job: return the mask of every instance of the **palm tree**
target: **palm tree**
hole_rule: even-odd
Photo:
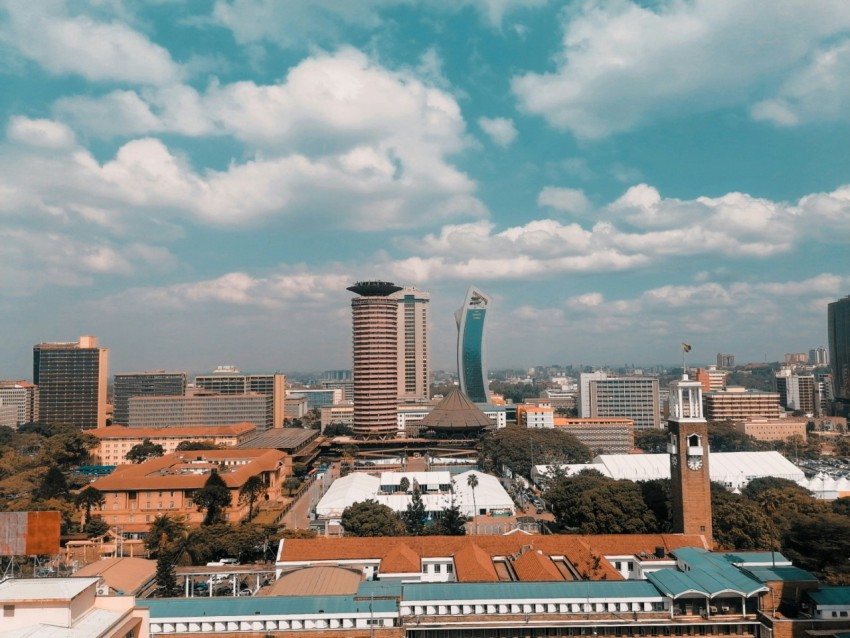
[[[475,527],[476,535],[478,534],[477,513],[478,513],[475,495],[475,490],[479,483],[477,476],[472,472],[467,479],[467,485],[471,488],[472,492],[473,504],[473,515],[475,523]]]
[[[253,515],[254,504],[260,495],[265,489],[265,485],[260,475],[254,475],[249,477],[240,489],[239,494],[239,504],[247,503],[249,505],[248,522],[252,521]]]

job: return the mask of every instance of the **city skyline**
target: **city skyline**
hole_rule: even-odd
[[[206,4],[57,2],[0,6],[3,90],[0,96],[0,357],[0,377],[30,379],[33,344],[94,335],[110,350],[110,374],[162,368],[204,372],[229,361],[251,371],[340,369],[351,367],[349,282],[380,279],[429,291],[431,370],[454,370],[456,335],[453,313],[470,285],[485,289],[494,302],[488,317],[488,362],[491,369],[550,364],[579,365],[676,364],[680,342],[691,343],[695,362],[711,363],[717,353],[733,353],[738,363],[782,360],[783,354],[827,346],[827,304],[850,294],[845,246],[850,230],[850,91],[850,5],[844,2],[662,3],[514,0],[413,3],[396,0],[298,4],[221,0]]]

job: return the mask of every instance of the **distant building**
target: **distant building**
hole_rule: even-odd
[[[832,371],[833,391],[839,414],[843,416],[850,414],[850,296],[828,304],[828,323],[829,359]]]
[[[702,385],[703,392],[707,392],[711,391],[720,390],[726,387],[726,379],[729,373],[725,370],[719,370],[715,365],[711,365],[706,368],[698,368],[694,377],[695,380],[699,381]]]
[[[130,397],[147,396],[182,396],[186,394],[187,378],[186,372],[168,372],[160,370],[145,372],[115,374],[113,385],[113,415],[112,422],[116,425],[127,425],[129,421],[129,401]]]
[[[323,389],[327,389],[331,390],[335,389],[339,389],[343,391],[343,401],[353,401],[354,391],[354,380],[350,378],[346,380],[322,380],[320,383]]]
[[[184,442],[200,442],[212,444],[221,447],[233,447],[255,435],[257,428],[253,423],[239,423],[225,426],[132,428],[121,426],[112,426],[90,430],[90,434],[98,439],[98,445],[89,452],[93,464],[108,465],[118,465],[132,463],[126,459],[126,454],[135,446],[147,439],[154,444],[163,446],[164,454],[175,452],[178,445]]]
[[[322,432],[328,425],[335,424],[350,426],[353,424],[354,409],[353,405],[343,404],[345,405],[335,405],[325,406],[320,408],[320,425]]]
[[[609,377],[603,372],[584,374],[580,377],[582,417],[589,418],[610,417],[629,418],[633,420],[636,430],[660,428],[661,420],[659,382],[657,378],[635,376],[631,377]]]
[[[0,382],[0,405],[7,409],[3,424],[15,429],[20,425],[39,421],[39,393],[38,388],[35,384],[20,380],[16,381],[6,380]],[[14,412],[9,412],[10,408]]]
[[[210,375],[200,375],[195,378],[195,386],[215,393],[227,395],[262,394],[271,397],[270,427],[278,428],[283,427],[286,380],[286,375],[279,373],[243,373],[231,366],[220,366]]]
[[[254,423],[261,431],[272,427],[272,395],[249,393],[232,395],[198,392],[188,396],[144,397],[133,397],[129,399],[129,426],[133,428],[221,426],[244,422]]]
[[[727,420],[738,421],[753,417],[761,417],[771,419],[778,419],[782,410],[779,403],[779,394],[775,392],[768,392],[752,390],[737,386],[730,386],[723,390],[704,393],[703,398],[705,413],[705,418],[709,421],[722,421]]]
[[[85,429],[105,427],[107,418],[108,349],[99,347],[95,336],[82,336],[78,342],[41,343],[33,346],[33,381],[39,388],[39,421],[45,424],[62,423]]]
[[[728,353],[718,353],[716,359],[717,357],[717,368],[729,370],[735,368],[735,355]]]
[[[486,357],[486,341],[485,324],[490,298],[473,286],[469,286],[463,305],[454,313],[458,329],[457,354],[458,370],[461,391],[475,403],[490,403],[490,395]]]
[[[787,365],[800,365],[808,363],[808,357],[807,353],[800,352],[798,353],[786,353],[784,356],[784,363]]]
[[[622,454],[629,453],[634,447],[634,423],[632,419],[626,418],[605,417],[593,418],[569,417],[555,417],[554,424],[556,429],[573,434],[576,438],[594,453],[603,454]]]
[[[121,465],[111,474],[94,481],[91,485],[104,494],[104,505],[97,512],[109,525],[121,525],[127,534],[142,533],[147,531],[152,520],[162,514],[183,515],[190,524],[199,524],[205,517],[193,500],[196,492],[202,488],[213,471],[218,472],[231,492],[231,503],[224,513],[225,520],[232,523],[241,521],[248,513],[247,504],[239,502],[239,491],[250,477],[260,475],[271,499],[278,498],[280,487],[286,475],[285,454],[275,449],[229,449],[176,452],[135,465]]]
[[[554,407],[546,406],[521,404],[517,406],[517,422],[520,427],[524,427],[529,429],[536,428],[542,428],[551,429],[555,427],[554,420]]]
[[[818,348],[809,350],[809,357],[808,364],[815,366],[825,366],[829,364],[828,350],[822,346],[818,347]]]
[[[793,436],[800,437],[805,441],[807,437],[807,419],[789,417],[777,419],[751,418],[735,423],[735,428],[740,432],[761,441],[784,441]]]
[[[287,390],[286,395],[287,400],[304,397],[306,400],[306,409],[309,410],[342,403],[344,399],[344,390],[340,388],[328,389],[296,389]]]
[[[775,375],[773,382],[774,388],[778,393],[780,405],[790,411],[801,411],[806,414],[814,416],[820,416],[820,401],[818,395],[818,388],[813,375],[802,375],[794,374],[789,368],[785,368]]]
[[[398,302],[397,330],[398,342],[398,397],[401,402],[428,400],[430,392],[429,319],[430,294],[412,287],[406,287],[392,295]]]

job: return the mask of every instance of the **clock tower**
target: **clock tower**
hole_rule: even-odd
[[[668,448],[670,458],[673,532],[703,535],[709,546],[713,546],[712,531],[712,521],[707,424],[702,411],[702,387],[700,382],[688,380],[686,373],[682,379],[671,384],[669,393]]]

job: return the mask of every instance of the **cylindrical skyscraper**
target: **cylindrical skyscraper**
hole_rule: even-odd
[[[372,281],[358,283],[346,289],[360,296],[352,298],[354,412],[353,427],[355,434],[368,437],[394,437],[397,431],[398,367],[398,301],[390,296],[403,288],[388,282]]]

